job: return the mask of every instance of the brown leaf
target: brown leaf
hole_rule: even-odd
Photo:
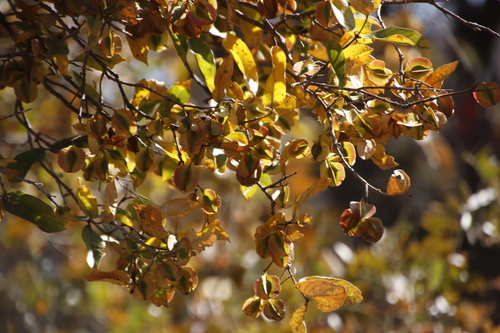
[[[292,333],[307,333],[307,330],[306,325],[304,319],[305,313],[307,310],[307,302],[300,307],[293,313],[289,323]]]
[[[103,282],[108,282],[119,285],[124,287],[128,287],[132,281],[128,273],[122,270],[108,271],[110,272],[94,269],[86,278],[87,281],[92,282],[96,281]]]
[[[166,214],[166,216],[173,217],[185,216],[188,215],[195,210],[202,206],[197,202],[188,197],[183,198],[179,198],[170,200],[166,202],[158,208]]]
[[[324,312],[336,311],[344,302],[347,296],[346,289],[341,285],[320,277],[316,277],[318,278],[313,280],[308,280],[304,278],[300,280],[295,286],[301,293],[308,297],[314,298],[319,303],[317,308]]]
[[[396,169],[393,173],[390,178],[388,183],[386,192],[390,195],[395,196],[402,194],[408,191],[411,185],[410,177],[401,169]]]

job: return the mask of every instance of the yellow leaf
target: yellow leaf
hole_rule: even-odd
[[[350,0],[350,5],[357,11],[367,16],[369,15],[379,7],[381,3],[381,0]]]
[[[87,282],[92,282],[96,281],[103,282],[108,282],[122,286],[127,287],[131,283],[131,279],[128,273],[122,270],[108,271],[110,272],[94,269],[86,278]]]
[[[285,98],[286,94],[286,77],[285,73],[286,69],[286,56],[282,49],[278,47],[274,46],[271,48],[272,60],[272,72],[266,82],[263,98],[262,98],[264,105],[273,108],[278,106],[282,103]]]
[[[258,227],[257,229],[254,237],[256,240],[264,238],[271,234],[272,234],[282,229],[286,222],[284,213],[280,212],[281,213],[274,214],[265,224]]]
[[[311,280],[307,280],[301,279],[295,286],[301,293],[318,301],[318,309],[324,312],[334,311],[341,307],[347,296],[346,289],[342,286],[331,281],[323,279]]]
[[[78,184],[78,189],[76,195],[78,199],[80,207],[84,213],[85,213],[90,217],[95,219],[98,215],[98,206],[97,199],[91,194],[89,189],[86,186]]]
[[[257,67],[255,61],[251,52],[247,45],[240,39],[232,34],[228,33],[226,38],[222,42],[223,47],[233,56],[235,62],[240,70],[243,74],[246,80],[249,90],[255,95],[258,89],[258,76]]]
[[[372,61],[370,55],[373,50],[372,48],[366,45],[353,44],[342,50],[345,58],[346,66],[348,65],[352,68],[355,68],[364,65]]]
[[[150,205],[146,206],[135,204],[133,205],[138,212],[140,217],[139,222],[142,231],[143,231],[149,235],[163,239],[167,239],[169,235],[163,226],[164,219],[162,213],[157,209]]]
[[[305,312],[307,311],[307,302],[300,307],[293,313],[289,323],[292,333],[307,333],[307,330],[306,325],[304,319]]]
[[[440,89],[445,78],[451,74],[456,68],[459,62],[457,61],[451,63],[443,65],[435,70],[426,78],[425,82],[429,85],[435,88]]]
[[[200,253],[202,251],[207,247],[212,246],[217,238],[217,236],[214,229],[210,228],[204,228],[202,231],[197,233],[194,229],[189,229],[185,234],[185,235],[189,241],[191,248],[195,250]]]
[[[309,297],[316,299],[319,303],[318,308],[325,312],[333,311],[337,309],[344,303],[348,306],[352,306],[361,302],[363,298],[359,289],[349,282],[345,280],[330,277],[316,276],[301,278],[295,286],[300,292]]]
[[[230,54],[224,59],[219,67],[216,72],[215,79],[214,78],[215,89],[212,93],[212,97],[216,102],[220,102],[224,95],[223,91],[228,88],[231,83],[231,78],[233,74],[234,68],[234,63],[233,56]]]
[[[394,159],[393,157],[385,154],[385,147],[382,145],[378,145],[375,147],[375,151],[373,154],[371,158],[374,163],[381,168],[381,169],[386,170],[390,169],[399,165]]]

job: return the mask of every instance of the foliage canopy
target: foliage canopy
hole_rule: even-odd
[[[198,287],[197,270],[189,265],[193,258],[217,242],[229,241],[231,236],[224,195],[232,193],[213,183],[226,182],[250,201],[261,194],[267,202],[268,214],[253,236],[257,255],[272,262],[253,286],[254,294],[242,305],[245,315],[281,321],[286,315],[285,302],[280,298],[283,284],[290,281],[306,302],[291,315],[290,326],[293,332],[306,332],[305,317],[309,300],[314,299],[319,310],[327,312],[362,302],[361,291],[347,280],[324,276],[299,277],[294,264],[295,244],[314,223],[314,213],[303,210],[303,203],[329,187],[339,187],[350,172],[366,189],[339,217],[340,227],[348,236],[360,236],[369,243],[379,242],[385,230],[368,195],[406,196],[412,181],[402,168],[389,173],[385,190],[372,185],[354,169],[357,159],[370,160],[384,171],[399,167],[397,162],[384,149],[390,138],[408,137],[419,141],[443,128],[454,111],[453,95],[470,93],[481,106],[490,107],[500,101],[500,90],[496,83],[478,82],[462,92],[442,88],[444,80],[455,71],[458,61],[438,66],[423,56],[408,58],[403,55],[409,48],[432,49],[430,43],[417,31],[404,27],[386,26],[381,16],[382,0],[346,0],[194,1],[138,0],[44,1],[22,0],[10,4],[10,13],[0,13],[0,39],[8,53],[0,55],[0,88],[14,92],[13,111],[0,120],[11,121],[24,129],[26,136],[22,151],[10,156],[0,156],[1,216],[8,212],[35,224],[41,231],[52,233],[79,226],[90,255],[88,261],[93,268],[86,280],[113,283],[128,289],[133,296],[167,308],[175,294],[187,295]],[[135,59],[147,65],[151,52],[174,52],[187,77],[167,86],[158,80],[145,78],[132,83],[117,71]],[[57,137],[38,129],[31,115],[44,116],[39,101],[48,94],[59,102],[73,128],[64,130],[65,137]],[[298,192],[290,181],[304,176],[295,170],[296,160],[312,160],[319,177]],[[154,176],[156,184],[176,194],[161,204],[140,193],[141,185]],[[379,51],[389,45],[398,58],[397,68],[388,68]],[[105,248],[116,254],[115,269],[100,269]],[[316,122],[306,134],[301,134],[301,126],[312,118]],[[20,182],[36,187],[36,196],[19,187]],[[54,182],[59,190],[47,192],[43,182]],[[281,276],[268,273],[272,265],[282,270]],[[34,180],[31,175],[33,169],[45,174]]]

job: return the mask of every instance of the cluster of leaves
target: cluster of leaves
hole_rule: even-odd
[[[16,156],[2,159],[2,215],[5,210],[36,224],[45,233],[64,230],[67,222],[86,222],[82,236],[92,255],[94,269],[86,280],[116,283],[158,306],[167,306],[176,292],[188,295],[199,282],[195,271],[187,266],[191,257],[220,240],[230,240],[219,220],[220,195],[203,184],[209,173],[233,174],[247,200],[259,190],[269,199],[271,218],[254,233],[258,256],[272,259],[272,264],[284,269],[306,299],[316,298],[322,311],[333,311],[343,304],[352,305],[362,300],[359,290],[346,281],[327,277],[306,277],[295,283],[293,264],[293,243],[302,237],[301,229],[314,224],[311,215],[298,212],[302,203],[311,195],[342,184],[348,170],[367,187],[361,201],[352,203],[339,219],[343,231],[352,236],[361,235],[366,241],[377,242],[383,235],[382,221],[374,217],[375,207],[367,203],[369,190],[386,195],[403,195],[410,189],[410,179],[403,170],[395,170],[385,191],[373,187],[352,168],[358,158],[370,160],[385,171],[399,165],[384,149],[390,138],[405,136],[421,141],[431,131],[439,131],[453,113],[453,94],[472,93],[479,103],[488,107],[500,101],[500,91],[495,83],[480,83],[463,92],[451,92],[442,88],[443,82],[456,68],[456,62],[435,68],[427,58],[417,57],[405,61],[400,46],[430,49],[428,41],[418,32],[406,28],[386,27],[380,15],[381,1],[346,0],[197,1],[133,1],[119,0],[86,2],[81,7],[71,0],[39,1],[19,0],[9,16],[0,13],[0,38],[10,41],[9,53],[1,57],[0,88],[12,87],[17,99],[13,115],[27,131],[30,149]],[[172,46],[191,77],[167,87],[160,81],[143,79],[136,83],[124,82],[112,68],[120,63],[125,39],[134,58],[147,64],[149,51],[159,52]],[[36,101],[40,84],[78,118],[73,128],[78,135],[57,141],[33,131],[24,113],[31,111],[22,104]],[[276,297],[284,280],[266,273],[254,285],[255,295],[244,304],[244,312],[254,318],[262,312],[270,319],[283,320],[286,306]],[[292,160],[309,158],[317,162],[321,178],[295,199],[286,179],[301,176],[287,170]],[[157,175],[180,196],[156,207],[136,192],[148,175]],[[60,203],[39,184],[25,177],[34,164],[40,164],[60,187]],[[401,64],[394,72],[373,55],[377,43],[393,43]],[[319,131],[312,140],[288,137],[302,118],[312,116],[317,119]],[[194,212],[201,211],[204,218],[198,229],[179,230],[168,221]],[[8,191],[5,183],[25,182],[34,185],[52,204],[20,191]],[[115,271],[103,271],[98,268],[104,245],[119,254]],[[292,318],[293,331],[301,331],[306,304]],[[71,188],[64,182],[70,173],[82,177],[77,189]],[[47,161],[46,153],[56,155],[61,175]],[[107,96],[105,83],[116,87],[119,96]],[[204,96],[191,94],[194,86],[201,87]],[[92,181],[105,184],[95,188],[99,195],[92,194]],[[133,88],[133,95],[127,95],[125,88]],[[122,105],[112,104],[117,97]],[[291,217],[284,214],[291,207]]]

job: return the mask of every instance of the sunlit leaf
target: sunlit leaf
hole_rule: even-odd
[[[444,80],[447,77],[453,72],[454,72],[459,62],[456,61],[451,63],[442,66],[433,71],[425,80],[426,83],[431,86],[435,88],[441,88]]]
[[[285,303],[280,299],[269,299],[265,304],[263,310],[263,314],[266,318],[277,321],[280,321],[284,319],[286,310],[285,307]]]
[[[128,287],[131,283],[131,279],[128,273],[122,270],[108,271],[104,271],[95,269],[85,278],[89,282],[95,282],[93,281],[102,282],[108,282],[119,285],[124,287]]]
[[[263,300],[256,296],[253,296],[245,301],[245,302],[242,309],[244,313],[248,316],[252,318],[257,318],[263,310],[264,302]]]
[[[346,289],[341,285],[331,281],[327,278],[318,277],[317,279],[312,280],[308,280],[305,278],[301,279],[295,286],[301,293],[308,297],[314,298],[318,303],[318,307],[321,311],[326,312],[334,311],[342,306],[347,296]]]
[[[254,284],[254,291],[256,296],[262,299],[266,300],[271,299],[277,297],[281,290],[281,285],[279,277],[275,275],[268,275],[266,272],[262,277],[256,280]]]
[[[215,90],[215,81],[216,69],[215,65],[214,56],[211,49],[204,38],[199,38],[195,39],[189,39],[188,43],[190,51],[194,53],[198,67],[204,78],[208,89],[212,92]]]
[[[402,45],[415,46],[421,48],[428,49],[432,48],[428,41],[418,32],[407,28],[395,27],[389,27],[389,28],[378,30],[363,36],[363,38],[373,38],[377,40],[394,43]]]
[[[246,78],[249,90],[254,94],[256,94],[258,89],[258,73],[256,64],[252,54],[245,42],[240,39],[232,34],[228,33],[226,39],[225,37],[222,43],[223,47],[233,56],[235,62],[240,70]]]
[[[372,156],[371,159],[375,164],[381,168],[381,169],[386,170],[390,169],[399,165],[394,159],[393,157],[385,154],[385,147],[382,145],[378,145],[375,147],[375,151]]]
[[[105,246],[105,244],[101,237],[92,229],[90,225],[86,225],[82,230],[82,237],[88,249],[92,254],[93,263],[88,262],[92,268],[97,269],[99,265],[101,259],[104,255],[103,251]]]
[[[282,103],[285,98],[286,94],[286,84],[285,80],[286,62],[286,56],[282,49],[278,47],[274,46],[271,48],[272,62],[272,71],[267,80],[262,99],[264,105],[273,108],[277,106]]]
[[[292,333],[307,333],[307,330],[304,317],[305,317],[305,313],[307,310],[307,304],[309,303],[305,303],[296,310],[293,313],[289,323]]]
[[[91,194],[89,188],[84,185],[79,184],[78,189],[76,193],[80,207],[85,214],[92,218],[96,218],[99,215],[97,199]]]
[[[85,166],[85,160],[86,156],[85,151],[81,148],[71,145],[71,146],[61,149],[58,154],[58,164],[63,171],[70,173],[76,172],[83,169]]]
[[[135,118],[131,111],[127,109],[116,109],[111,119],[111,124],[115,130],[123,133],[127,135],[134,135],[137,131],[137,126]]]
[[[203,210],[208,214],[212,214],[216,212],[221,205],[221,200],[218,194],[213,190],[209,189],[204,189],[201,193],[198,200]]]
[[[334,39],[332,38],[328,40],[326,45],[328,57],[331,65],[336,75],[338,82],[340,88],[344,87],[345,83],[345,57],[341,45]]]
[[[56,215],[52,207],[41,200],[35,197],[20,191],[11,191],[4,196],[3,201],[4,209],[8,212],[22,218],[36,225],[41,230],[48,233],[57,232],[65,230],[66,220],[62,219]]]
[[[350,5],[357,11],[363,14],[368,16],[380,6],[382,1],[380,0],[350,0]]]
[[[174,173],[174,183],[177,189],[183,192],[190,192],[195,189],[198,184],[200,177],[200,171],[197,167],[192,164],[187,165],[183,164],[184,165],[179,165],[176,169]]]
[[[388,183],[386,192],[390,195],[396,196],[404,193],[408,191],[411,185],[411,182],[409,177],[403,170],[399,169],[393,171],[393,173],[390,178]]]
[[[346,0],[332,0],[330,1],[332,8],[333,12],[336,18],[340,25],[349,31],[355,31],[355,23],[354,16],[349,4]]]
[[[218,102],[222,99],[224,95],[223,91],[229,87],[231,83],[231,79],[233,74],[234,68],[234,62],[233,57],[231,54],[224,58],[221,64],[217,69],[216,74],[214,80],[214,90],[212,93],[213,99]]]
[[[161,239],[167,239],[169,235],[164,226],[164,218],[161,212],[156,208],[150,205],[145,206],[136,204],[134,204],[135,209],[139,214],[139,223],[141,230],[153,237],[157,237]]]

